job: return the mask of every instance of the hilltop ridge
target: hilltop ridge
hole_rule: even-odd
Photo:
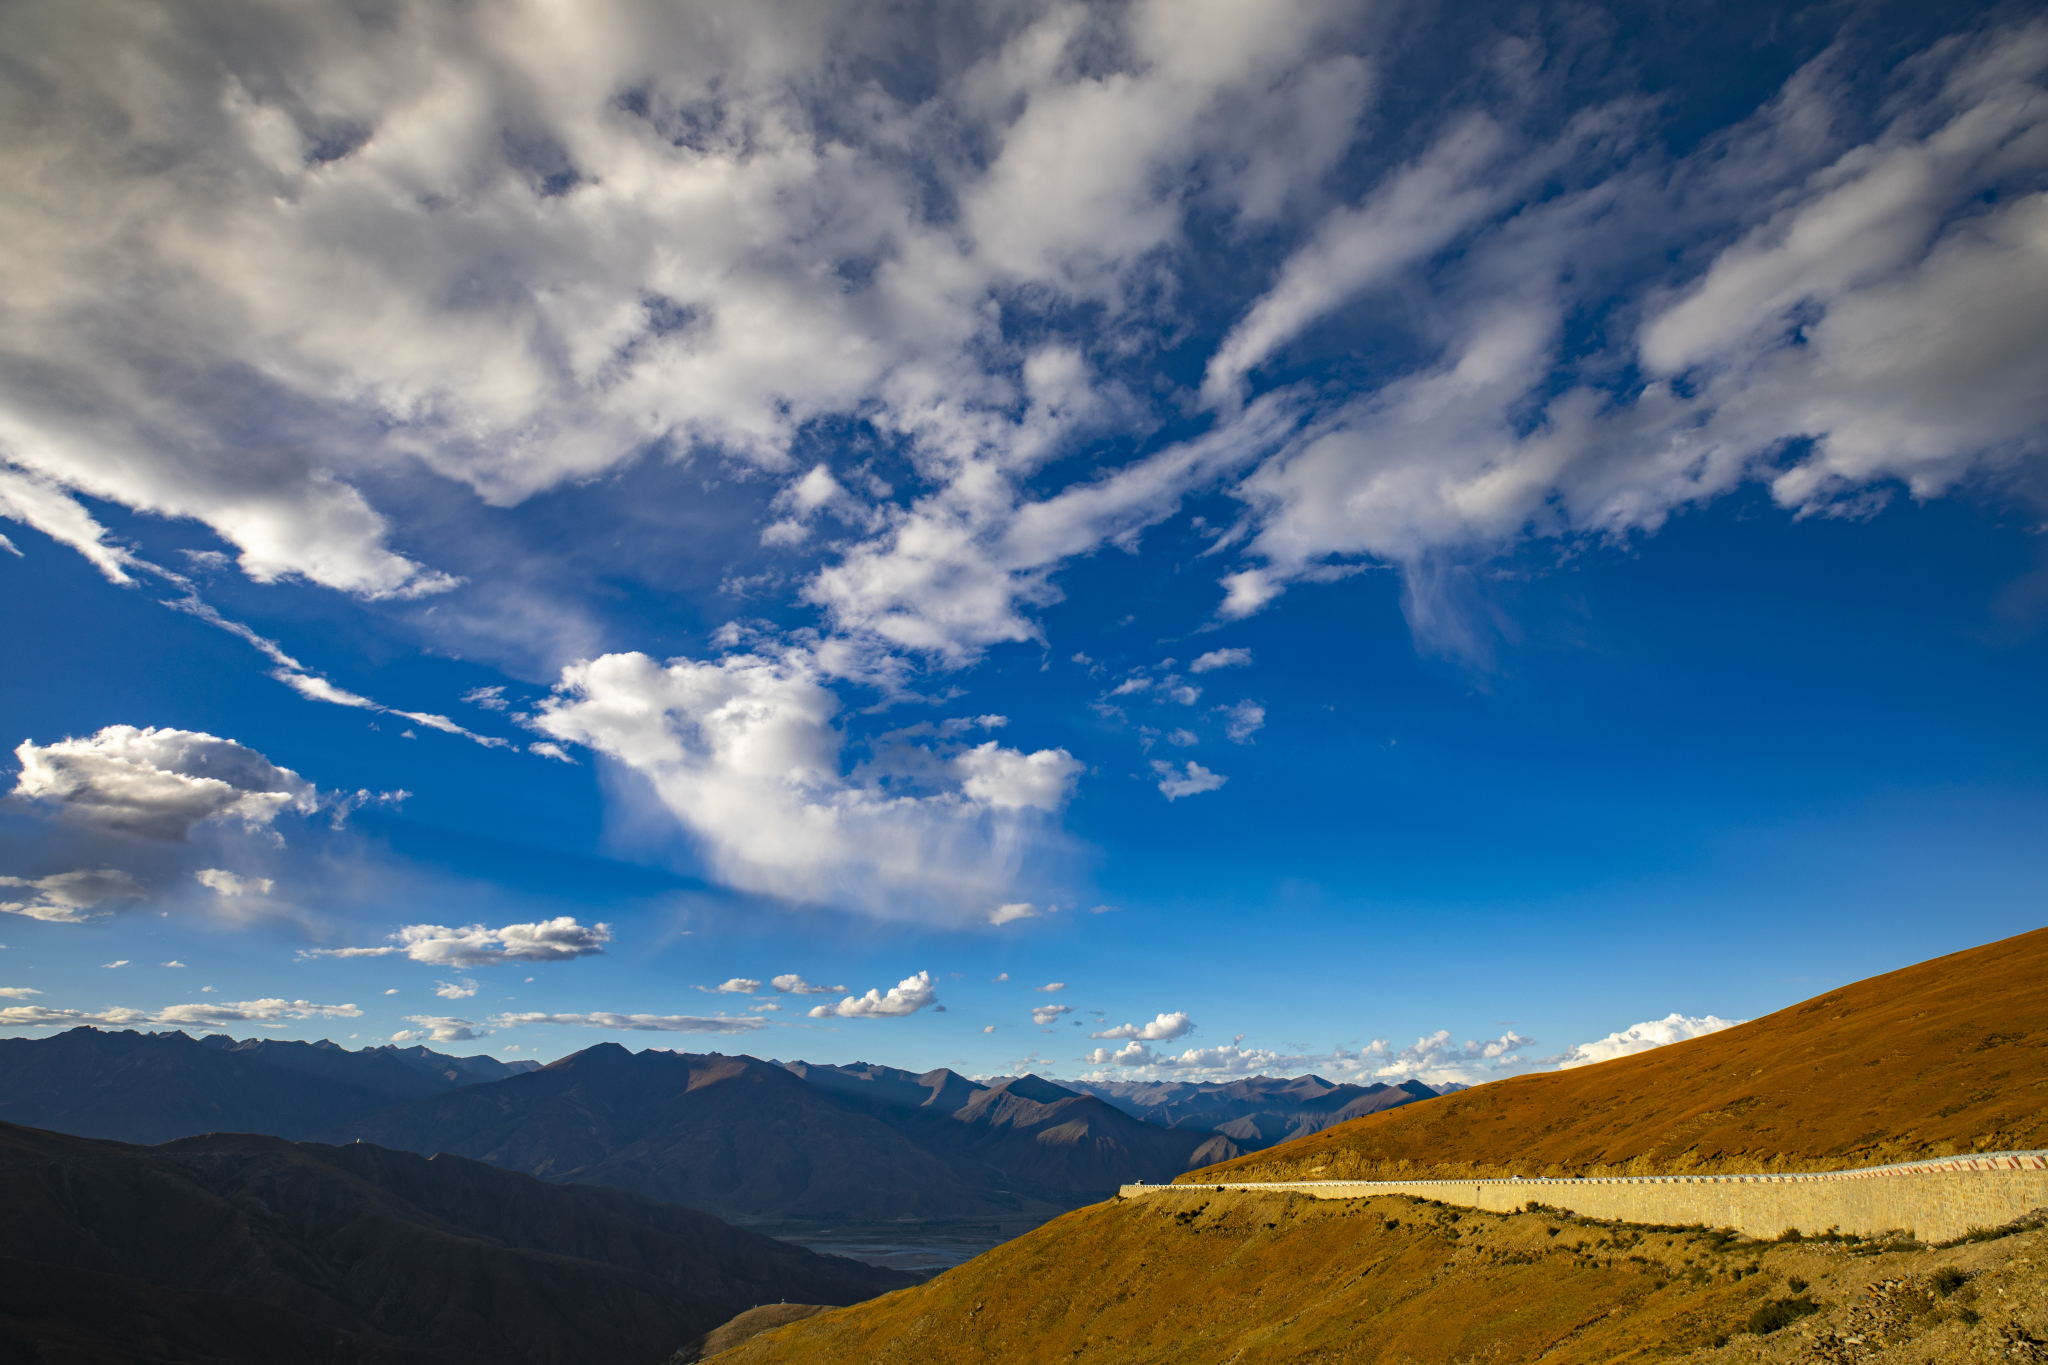
[[[1182,1176],[1181,1183],[1213,1181],[1644,1174],[1835,1169],[1975,1151],[2039,1149],[2048,1140],[2048,928],[1862,980],[1722,1032],[1587,1067],[1525,1075],[1359,1119],[1308,1137]]]

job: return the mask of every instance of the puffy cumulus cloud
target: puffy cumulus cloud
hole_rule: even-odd
[[[507,961],[543,962],[564,961],[601,953],[613,937],[608,923],[585,926],[570,915],[533,923],[507,925],[494,929],[478,924],[457,928],[429,924],[409,925],[390,936],[395,942],[382,946],[310,949],[300,950],[298,956],[343,958],[378,957],[402,954],[414,961],[447,967],[472,967]]]
[[[749,994],[760,989],[762,982],[757,979],[734,977],[714,987],[699,986],[695,989],[709,993],[724,993]]]
[[[129,873],[116,869],[96,869],[54,874],[34,879],[0,876],[0,912],[17,914],[47,922],[76,923],[102,915],[121,902],[143,899],[145,890]],[[26,894],[7,895],[9,889]]]
[[[800,975],[792,973],[775,976],[770,983],[775,990],[782,993],[805,994],[845,994],[849,990],[845,985],[823,986],[810,984]]]
[[[455,982],[437,982],[434,994],[440,997],[452,1000],[474,997],[478,988],[476,981],[468,979],[461,979]]]
[[[25,740],[14,751],[22,767],[13,794],[53,806],[65,817],[100,828],[166,841],[184,840],[196,826],[209,821],[238,820],[252,828],[268,827],[287,809],[310,815],[320,804],[314,785],[289,769],[278,767],[252,748],[205,733],[164,728],[115,725],[82,739],[65,739],[42,747]]]
[[[203,886],[224,897],[268,896],[274,888],[274,881],[268,878],[246,877],[223,869],[203,869],[195,873],[195,879]]]
[[[1024,919],[1038,917],[1042,912],[1031,902],[1013,902],[1003,904],[988,912],[986,918],[988,923],[994,926],[998,926]]]
[[[1064,750],[1041,750],[1028,754],[988,741],[958,756],[952,764],[961,775],[961,789],[967,796],[997,810],[1056,810],[1064,804],[1084,766]]]
[[[559,739],[588,746],[641,774],[694,842],[710,872],[729,885],[794,901],[840,905],[892,918],[958,918],[967,906],[994,902],[1058,847],[1054,818],[1081,766],[1061,749],[1025,753],[988,743],[960,754],[951,767],[921,749],[934,790],[898,793],[879,779],[858,780],[841,769],[845,735],[833,723],[841,703],[826,685],[818,657],[792,649],[777,656],[734,653],[714,662],[677,658],[664,665],[640,653],[610,655],[566,668],[554,695],[539,706],[533,724]]]
[[[850,996],[833,1004],[816,1006],[807,1013],[812,1018],[869,1018],[902,1017],[938,1003],[935,986],[929,972],[922,971],[904,979],[885,993],[873,987],[864,996]]]
[[[415,961],[443,966],[474,966],[506,961],[539,962],[566,961],[603,952],[612,935],[609,924],[583,925],[569,915],[533,923],[508,925],[493,929],[478,925],[456,928],[425,924],[404,926],[396,936],[406,956]]]
[[[1186,1013],[1177,1011],[1172,1013],[1162,1012],[1145,1025],[1125,1024],[1089,1034],[1092,1039],[1124,1039],[1148,1041],[1170,1041],[1181,1037],[1192,1031],[1195,1026]]]
[[[740,1034],[766,1028],[766,1020],[749,1017],[712,1017],[595,1012],[591,1013],[508,1013],[491,1016],[490,1023],[499,1028],[539,1025],[557,1025],[627,1031],[724,1034]]]
[[[1161,760],[1152,760],[1151,767],[1159,779],[1157,788],[1171,801],[1184,797],[1216,790],[1223,786],[1228,779],[1191,760],[1178,768],[1173,763]]]
[[[1230,667],[1249,666],[1252,662],[1252,652],[1245,648],[1226,648],[1207,652],[1195,658],[1189,666],[1191,673],[1201,673]]]
[[[1035,1006],[1030,1010],[1033,1023],[1042,1027],[1054,1023],[1062,1016],[1073,1012],[1074,1007],[1063,1005],[1049,1005]]]
[[[1674,1013],[1663,1019],[1639,1023],[1599,1040],[1574,1045],[1556,1061],[1560,1070],[1606,1061],[1720,1031],[1744,1022],[1740,1020],[1725,1020],[1715,1016],[1689,1017]]]
[[[391,1035],[391,1041],[398,1043],[429,1041],[443,1043],[475,1040],[488,1035],[489,1030],[479,1031],[479,1026],[471,1021],[454,1017],[410,1015],[406,1019],[417,1026],[413,1029],[401,1030]]]
[[[1056,993],[1067,988],[1065,982],[1049,982],[1039,987],[1032,989],[1039,993]]]

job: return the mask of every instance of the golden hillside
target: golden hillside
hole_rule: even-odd
[[[770,1331],[715,1357],[716,1365],[982,1365],[1170,1365],[1388,1362],[1392,1365],[1693,1359],[1694,1365],[1950,1363],[2044,1357],[2030,1353],[2048,1334],[2048,1283],[2036,1266],[2048,1249],[2048,1234],[2037,1231],[1946,1250],[1871,1250],[1828,1243],[1752,1244],[1721,1235],[1596,1224],[1537,1212],[1500,1216],[1390,1196],[1357,1201],[1189,1188],[1083,1208],[917,1287]],[[1799,1298],[1819,1310],[1766,1337],[1748,1331],[1760,1308]]]
[[[2040,930],[1852,984],[1724,1032],[1597,1065],[1508,1079],[1338,1125],[1320,1133],[1181,1177],[1181,1182],[1453,1176],[1634,1174],[1832,1169],[1972,1151],[2048,1148],[2048,930]]]

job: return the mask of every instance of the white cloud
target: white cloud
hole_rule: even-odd
[[[1217,790],[1227,782],[1227,777],[1218,774],[1191,760],[1186,763],[1183,771],[1167,761],[1153,760],[1151,766],[1161,780],[1157,784],[1159,790],[1171,801],[1187,796]]]
[[[907,1016],[923,1008],[937,1004],[935,985],[928,971],[922,971],[904,979],[885,993],[873,987],[863,996],[850,996],[833,1004],[816,1006],[808,1012],[810,1017],[871,1018]]]
[[[1501,219],[1472,218],[1456,266],[1401,282],[1432,295],[1431,361],[1306,422],[1298,437],[1237,486],[1256,524],[1246,569],[1225,577],[1225,616],[1257,611],[1289,583],[1336,576],[1369,561],[1401,566],[1409,620],[1426,645],[1483,659],[1485,612],[1460,569],[1527,536],[1610,537],[1657,531],[1674,512],[1761,482],[1782,506],[1803,513],[1864,509],[1895,479],[1919,497],[1937,496],[1974,473],[2001,480],[2040,455],[2048,405],[2048,196],[2030,188],[2048,163],[2038,79],[2048,64],[2048,26],[2037,24],[1952,41],[1902,67],[1887,126],[1858,146],[1831,140],[1848,126],[1822,58],[1751,119],[1675,165],[1634,165]],[[1625,393],[1553,387],[1567,319],[1600,289],[1638,291],[1640,327],[1610,358],[1639,364],[1651,382]],[[1659,275],[1641,234],[1654,223],[1670,260],[1686,260],[1701,236],[1726,242],[1699,280]],[[1606,138],[1601,111],[1589,112],[1555,146],[1509,149],[1532,167]],[[1603,255],[1650,280],[1580,267]]]
[[[803,994],[821,994],[825,993],[846,994],[848,989],[845,985],[823,986],[810,984],[796,973],[775,976],[770,983],[776,991],[784,993]]]
[[[440,997],[452,1000],[474,997],[478,988],[475,980],[461,979],[454,983],[444,982],[437,982],[434,994]]]
[[[1073,1012],[1073,1007],[1064,1005],[1052,1005],[1048,1004],[1031,1008],[1031,1016],[1034,1023],[1042,1027],[1053,1023],[1062,1016]]]
[[[735,977],[728,980],[715,987],[697,987],[696,989],[710,993],[726,993],[747,994],[759,990],[763,982],[755,979]]]
[[[463,485],[494,506],[600,474],[657,447],[722,454],[779,480],[768,538],[794,544],[830,517],[848,534],[802,589],[842,637],[960,664],[995,642],[1037,639],[1061,563],[1136,538],[1197,490],[1222,488],[1248,504],[1249,550],[1222,574],[1228,616],[1365,560],[1402,566],[1416,628],[1455,643],[1444,570],[1532,535],[1627,535],[1753,481],[1796,510],[1823,511],[1900,480],[1921,496],[2039,459],[2048,398],[2040,25],[1964,34],[1853,93],[1891,121],[1851,146],[1821,60],[1746,124],[1672,160],[1634,102],[1582,109],[1550,136],[1526,130],[1572,94],[1518,78],[1495,102],[1466,83],[1416,117],[1428,144],[1334,205],[1328,171],[1361,143],[1377,66],[1405,60],[1401,40],[1337,7],[1154,0],[1097,11],[1061,4],[962,26],[914,97],[869,77],[925,50],[926,35],[860,7],[732,12],[623,4],[571,20],[553,9],[293,16],[231,0],[201,62],[190,27],[143,10],[9,20],[10,90],[40,117],[0,148],[10,198],[0,209],[0,355],[35,358],[0,368],[0,512],[70,544],[117,582],[136,568],[77,496],[208,525],[257,581],[295,576],[368,597],[443,591],[454,581],[394,547],[406,540],[363,491],[394,468]],[[1090,438],[1144,439],[1181,401],[1118,380],[1162,318],[1176,340],[1208,239],[1235,253],[1249,228],[1287,251],[1215,348],[1202,380],[1212,431],[1062,486],[1046,471]],[[1331,409],[1326,389],[1254,392],[1324,319],[1377,291],[1409,301],[1380,311],[1410,367]],[[918,477],[896,492],[791,454],[806,422],[851,414],[902,446]],[[1050,343],[1014,319],[1078,306],[1100,309],[1099,346]],[[1568,318],[1611,322],[1612,346],[1581,366],[1560,340]],[[1556,389],[1565,362],[1579,373],[1648,373],[1639,390]],[[366,700],[301,672],[286,681],[342,705]]]
[[[1066,989],[1066,982],[1050,982],[1032,989],[1039,993],[1055,993]]]
[[[203,821],[236,819],[251,827],[269,827],[285,809],[310,814],[319,806],[314,786],[290,770],[277,767],[251,748],[201,732],[115,725],[84,739],[65,739],[43,747],[24,740],[14,751],[22,768],[13,793],[56,806],[63,815],[91,825],[160,840],[182,840]]]
[[[159,964],[163,967],[167,968],[182,969],[188,965],[174,959]]]
[[[1568,1069],[1614,1059],[1730,1028],[1745,1021],[1721,1019],[1715,1016],[1687,1017],[1674,1012],[1664,1019],[1640,1023],[1596,1041],[1573,1045],[1558,1061],[1558,1069]]]
[[[399,1043],[427,1041],[444,1042],[472,1041],[488,1035],[488,1030],[479,1031],[475,1023],[465,1019],[449,1017],[412,1015],[405,1017],[419,1028],[399,1031],[392,1035],[391,1041]]]
[[[32,893],[23,899],[0,899],[0,912],[17,914],[47,922],[76,923],[110,912],[101,908],[115,902],[142,899],[146,894],[142,886],[127,872],[112,868],[61,873],[33,879],[0,876],[0,889],[15,888]]]
[[[1229,667],[1247,666],[1252,663],[1252,652],[1245,648],[1226,648],[1207,652],[1197,657],[1190,665],[1190,671],[1197,674]]]
[[[101,964],[103,969],[113,969],[123,967],[130,964],[130,960],[126,959],[120,959]]]
[[[1159,1013],[1154,1020],[1143,1025],[1125,1024],[1089,1034],[1092,1039],[1125,1039],[1147,1041],[1170,1041],[1181,1037],[1193,1030],[1194,1024],[1185,1012]]]
[[[68,1028],[84,1025],[111,1027],[127,1027],[152,1021],[146,1011],[123,1008],[111,1008],[97,1012],[52,1009],[40,1006],[16,1006],[0,1008],[0,1027],[37,1027]]]
[[[15,999],[23,999],[43,993],[35,988],[17,987],[0,988],[0,996]]]
[[[1037,917],[1040,913],[1033,903],[1025,902],[1015,902],[1001,905],[989,912],[986,917],[989,924],[998,926],[1024,919]],[[998,979],[1008,979],[1006,975]]]
[[[1168,733],[1166,737],[1171,744],[1182,747],[1191,747],[1199,743],[1199,737],[1191,731],[1184,729],[1177,729]]]
[[[269,878],[246,877],[221,869],[204,869],[195,873],[196,880],[202,885],[224,897],[237,897],[245,895],[267,895],[274,889],[274,882]]]
[[[641,774],[698,847],[711,872],[730,885],[798,901],[839,904],[894,918],[950,918],[1010,887],[1056,844],[1052,817],[1081,767],[1061,749],[1024,753],[985,743],[955,760],[960,785],[925,795],[896,795],[845,776],[839,756],[846,737],[831,723],[840,702],[825,685],[815,656],[791,649],[777,657],[739,653],[711,663],[678,658],[663,666],[642,654],[616,654],[569,667],[534,721],[549,734],[596,749]]]
[[[431,924],[407,925],[391,936],[392,945],[300,950],[297,956],[346,958],[379,957],[402,953],[413,961],[447,967],[472,967],[507,961],[566,961],[603,952],[612,935],[611,927],[604,923],[585,926],[569,915],[549,920],[491,928],[478,924],[458,928]]]
[[[154,1012],[128,1008],[110,1008],[102,1011],[54,1010],[35,1006],[0,1009],[0,1027],[75,1027],[82,1024],[126,1028],[145,1023],[170,1025],[176,1027],[216,1027],[247,1022],[270,1023],[287,1019],[361,1017],[361,1011],[351,1004],[321,1005],[304,1000],[288,1001],[278,997],[240,1002],[212,1004],[179,1004]]]
[[[503,712],[509,709],[509,704],[503,696],[505,689],[502,685],[476,687],[463,694],[460,699],[465,703],[496,712]]]
[[[989,1034],[996,1031],[996,1025],[984,1025],[981,1031],[985,1034]]]
[[[1217,708],[1225,717],[1227,737],[1233,742],[1241,744],[1250,743],[1252,735],[1264,726],[1266,713],[1263,706],[1248,700],[1242,700],[1230,706]]]
[[[766,1020],[749,1017],[706,1017],[598,1012],[579,1014],[511,1013],[491,1016],[490,1023],[500,1028],[545,1024],[631,1031],[726,1034],[740,1034],[766,1027]]]
[[[152,1022],[167,1024],[213,1026],[244,1022],[270,1022],[284,1019],[335,1018],[358,1018],[363,1014],[354,1004],[322,1005],[303,1000],[285,1000],[277,997],[247,1001],[172,1005],[152,1016]]]

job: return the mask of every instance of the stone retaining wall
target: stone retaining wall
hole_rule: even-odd
[[[1809,1235],[1832,1230],[1864,1236],[1903,1231],[1929,1242],[1950,1241],[1974,1229],[2000,1226],[2048,1204],[2048,1150],[1981,1154],[1832,1172],[1569,1179],[1252,1182],[1227,1182],[1222,1185],[1123,1185],[1122,1196],[1138,1197],[1169,1190],[1216,1188],[1298,1192],[1321,1198],[1360,1198],[1392,1193],[1503,1213],[1533,1202],[1594,1218],[1635,1223],[1727,1227],[1757,1238],[1775,1237],[1792,1228]]]

